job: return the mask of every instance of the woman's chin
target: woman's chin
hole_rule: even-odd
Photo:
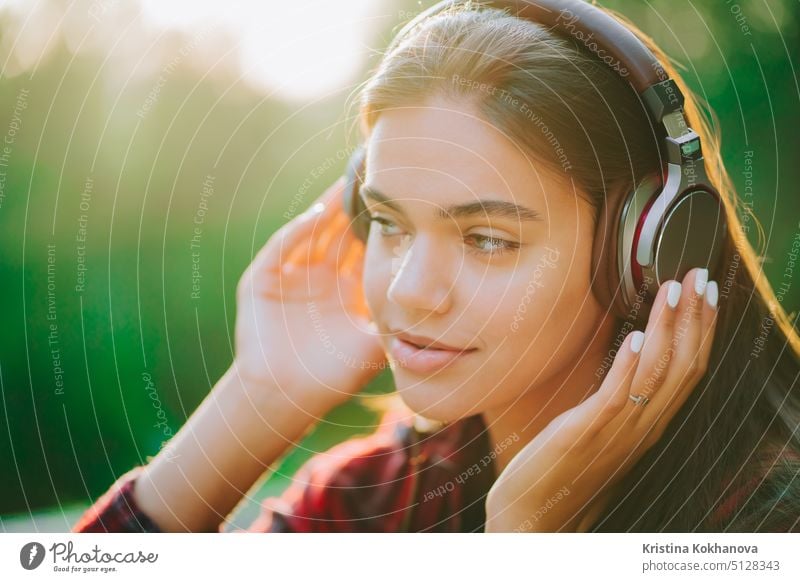
[[[441,422],[451,422],[477,413],[478,411],[468,410],[464,397],[456,394],[443,394],[430,385],[424,382],[420,382],[413,385],[404,386],[397,383],[397,391],[406,406],[416,413],[429,419]]]

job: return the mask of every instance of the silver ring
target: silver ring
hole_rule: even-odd
[[[637,395],[629,394],[629,398],[635,403],[635,405],[644,407],[649,401],[649,398],[645,395],[639,394]]]

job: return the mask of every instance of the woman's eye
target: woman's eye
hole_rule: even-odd
[[[391,236],[396,234],[400,234],[400,232],[388,232],[384,229],[396,226],[393,222],[384,218],[380,216],[374,215],[370,215],[370,223],[377,222],[380,226],[380,231],[381,235],[386,236]]]
[[[476,234],[472,234],[465,238],[475,241],[476,245],[468,245],[470,252],[483,255],[499,255],[509,251],[517,250],[521,244],[514,242],[499,238]]]
[[[519,249],[520,244],[515,242],[495,237],[477,234],[470,234],[465,237],[465,241],[473,241],[467,243],[468,251],[474,254],[496,256],[514,250]],[[380,226],[380,235],[387,237],[403,233],[395,223],[383,217],[375,215],[370,215],[370,222],[377,222]],[[398,229],[391,233],[392,228]]]

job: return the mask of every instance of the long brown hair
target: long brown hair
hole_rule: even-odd
[[[634,32],[654,53],[685,96],[684,113],[690,127],[701,136],[708,175],[724,202],[730,230],[719,276],[719,319],[708,370],[662,436],[615,488],[616,494],[594,525],[594,531],[778,531],[797,526],[800,504],[800,400],[797,384],[800,367],[800,338],[761,269],[764,231],[750,208],[742,203],[721,160],[716,120],[684,83],[672,61],[649,38],[623,16],[602,7]],[[607,193],[621,187],[630,190],[645,177],[661,172],[657,136],[635,91],[621,77],[572,38],[555,35],[543,27],[498,9],[467,1],[425,21],[384,57],[359,93],[361,130],[367,137],[383,110],[421,104],[434,95],[469,100],[488,121],[518,143],[535,159],[572,178],[598,211]],[[751,487],[736,508],[720,521],[713,518],[721,503],[747,481]],[[748,240],[745,225],[757,229],[759,253]]]

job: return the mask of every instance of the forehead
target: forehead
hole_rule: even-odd
[[[487,193],[518,203],[530,204],[545,215],[558,200],[556,194],[566,195],[565,183],[524,152],[522,145],[482,118],[470,104],[437,99],[419,106],[394,109],[381,112],[368,140],[366,172],[366,183],[390,196],[407,196],[441,203],[452,202],[455,197],[480,197]]]

